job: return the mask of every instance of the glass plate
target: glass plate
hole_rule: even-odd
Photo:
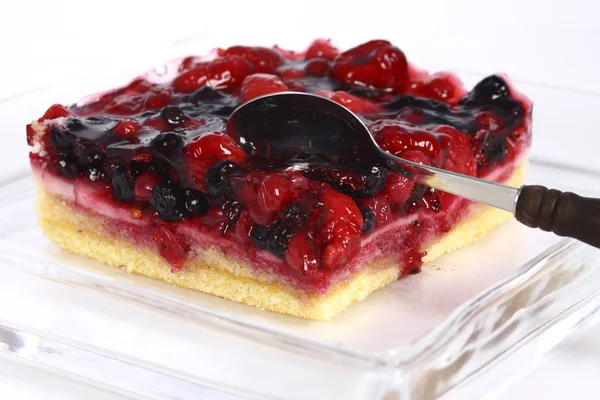
[[[480,398],[485,391],[525,366],[532,357],[543,353],[592,316],[600,304],[600,251],[588,246],[508,222],[478,241],[425,267],[423,272],[391,284],[327,323],[307,321],[268,312],[125,273],[61,251],[42,236],[33,212],[33,189],[28,170],[23,126],[53,102],[77,101],[83,95],[127,81],[129,74],[68,88],[48,88],[11,99],[0,104],[1,128],[10,132],[0,151],[0,159],[10,159],[0,191],[0,359],[32,365],[120,395],[158,399],[199,398],[376,399]],[[583,146],[575,155],[564,147],[586,140],[600,104],[599,96],[519,83],[519,88],[536,100],[534,146],[529,181],[597,196],[591,189],[600,187],[599,175],[582,168],[582,158],[597,166],[600,160],[591,156],[595,149]],[[579,104],[581,117],[570,120],[573,138],[567,145],[553,141],[567,121],[556,117],[556,110],[564,104]],[[479,77],[463,73],[464,80],[471,84]],[[554,164],[558,154],[568,166]]]

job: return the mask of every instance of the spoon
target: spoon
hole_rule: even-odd
[[[230,115],[226,130],[249,155],[269,165],[300,169],[320,163],[342,166],[357,167],[359,159],[372,165],[380,164],[391,170],[402,174],[420,184],[480,203],[511,212],[517,220],[528,227],[537,228],[562,236],[571,237],[600,248],[600,199],[582,197],[570,192],[564,192],[536,185],[526,185],[516,188],[412,162],[393,155],[381,149],[360,117],[335,101],[315,94],[298,92],[281,92],[257,97],[241,105]]]

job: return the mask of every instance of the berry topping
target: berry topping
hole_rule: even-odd
[[[236,56],[245,59],[252,65],[254,73],[273,73],[277,68],[283,64],[284,60],[282,56],[277,51],[263,47],[254,47],[234,46],[227,49],[224,53],[225,56]]]
[[[335,59],[332,70],[332,76],[339,81],[350,86],[365,86],[387,91],[398,92],[406,86],[408,81],[408,64],[403,52],[386,40],[373,40],[342,53]]]
[[[247,77],[243,82],[240,93],[240,99],[243,101],[247,101],[260,96],[272,93],[283,92],[288,90],[288,87],[282,82],[280,78],[275,75],[263,74],[255,74]]]
[[[298,153],[299,166],[281,166],[247,154],[226,131],[229,116],[243,102],[274,92],[302,91],[324,96],[356,113],[385,151],[418,164],[429,165],[472,176],[487,178],[497,164],[508,169],[530,144],[531,105],[501,76],[486,77],[467,93],[456,75],[444,72],[431,74],[409,66],[403,53],[386,40],[373,40],[341,53],[327,40],[315,40],[304,53],[273,48],[236,46],[218,50],[206,57],[191,56],[183,59],[173,76],[152,74],[133,80],[128,85],[67,107],[55,103],[38,121],[27,126],[27,140],[32,149],[30,160],[51,173],[93,190],[95,200],[125,210],[128,223],[153,225],[145,234],[155,242],[161,255],[172,264],[174,273],[183,267],[190,249],[186,240],[191,229],[201,230],[200,239],[212,234],[212,243],[234,253],[251,247],[243,256],[267,268],[303,284],[321,285],[334,275],[344,278],[362,244],[401,258],[406,272],[420,270],[422,244],[456,225],[465,208],[457,197],[416,184],[380,159],[361,156],[359,148],[354,157],[341,160]]]
[[[330,40],[316,39],[318,40],[313,41],[307,50],[305,55],[306,59],[310,59],[321,58],[329,60],[335,59],[339,54],[339,50],[331,44]]]

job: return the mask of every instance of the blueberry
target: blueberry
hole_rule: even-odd
[[[226,96],[225,94],[217,90],[216,90],[209,86],[205,86],[196,90],[190,97],[190,101],[194,103],[198,103],[203,102],[207,100],[215,100],[225,98]]]
[[[124,171],[122,172],[118,172],[113,175],[112,180],[113,193],[115,197],[119,200],[124,201],[130,201],[134,200],[134,180],[131,175],[129,171]]]
[[[181,158],[183,155],[183,148],[185,144],[183,139],[181,135],[177,133],[171,132],[166,132],[158,135],[150,142],[150,147],[157,152],[169,158],[174,159]]]
[[[382,92],[376,89],[371,87],[361,86],[353,86],[347,90],[348,93],[355,96],[371,99],[377,99],[382,96]]]
[[[510,97],[510,90],[506,82],[498,76],[493,75],[488,77],[487,77],[478,83],[472,90],[472,91],[460,100],[459,104],[464,105],[473,105],[489,103],[500,98]]]
[[[76,160],[75,160],[69,155],[65,153],[59,153],[58,169],[61,175],[67,178],[74,178],[77,174]]]
[[[66,123],[66,127],[68,131],[76,132],[81,131],[86,129],[86,127],[80,119],[76,118],[69,118]]]
[[[367,233],[371,231],[374,227],[375,223],[375,216],[374,212],[366,208],[360,208],[360,209],[363,219],[363,225],[362,232]]]
[[[387,174],[385,169],[379,166],[373,166],[369,172],[363,175],[364,179],[364,185],[357,192],[358,197],[371,197],[375,195],[380,191],[381,191],[386,184],[387,178]]]
[[[184,121],[185,117],[182,110],[178,106],[174,105],[168,105],[163,108],[160,112],[161,117],[168,123],[173,125],[177,125]]]
[[[233,194],[232,188],[229,182],[230,177],[240,174],[242,170],[238,165],[228,160],[224,160],[211,165],[209,168],[206,175],[206,185],[208,194],[215,196],[225,196]]]
[[[269,228],[265,227],[266,226],[255,225],[252,229],[251,233],[252,241],[258,248],[263,249],[267,249],[267,244],[266,244],[269,233]]]
[[[169,182],[159,182],[153,189],[150,201],[151,206],[157,211],[161,219],[168,221],[179,221],[185,219],[186,215],[179,205],[181,193],[181,189],[177,186]]]
[[[111,119],[104,117],[97,117],[93,116],[95,117],[90,117],[86,118],[86,122],[87,122],[92,125],[107,125],[113,122]]]
[[[191,214],[205,214],[209,208],[209,204],[204,194],[200,191],[192,189],[185,189],[183,194],[184,198],[185,209]]]
[[[450,113],[450,109],[447,104],[431,99],[420,98],[409,95],[401,94],[403,95],[397,95],[388,102],[384,103],[384,108],[388,110],[398,112],[408,108],[423,110],[429,110],[444,114]]]
[[[76,138],[70,133],[59,128],[55,126],[51,126],[50,131],[50,136],[52,144],[61,152],[69,152],[73,150],[75,145]]]

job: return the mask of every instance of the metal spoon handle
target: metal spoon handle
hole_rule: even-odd
[[[519,189],[512,187],[452,172],[415,163],[395,156],[382,150],[382,154],[403,170],[408,171],[414,181],[421,184],[480,203],[488,205],[514,213],[515,211],[516,201],[519,194]]]
[[[562,236],[574,238],[595,247],[600,248],[600,199],[582,197],[576,194],[557,190],[535,185],[525,185],[520,188],[511,187],[411,162],[382,151],[385,157],[404,170],[408,171],[416,182],[452,194],[511,212],[519,222],[529,227],[536,228]]]

